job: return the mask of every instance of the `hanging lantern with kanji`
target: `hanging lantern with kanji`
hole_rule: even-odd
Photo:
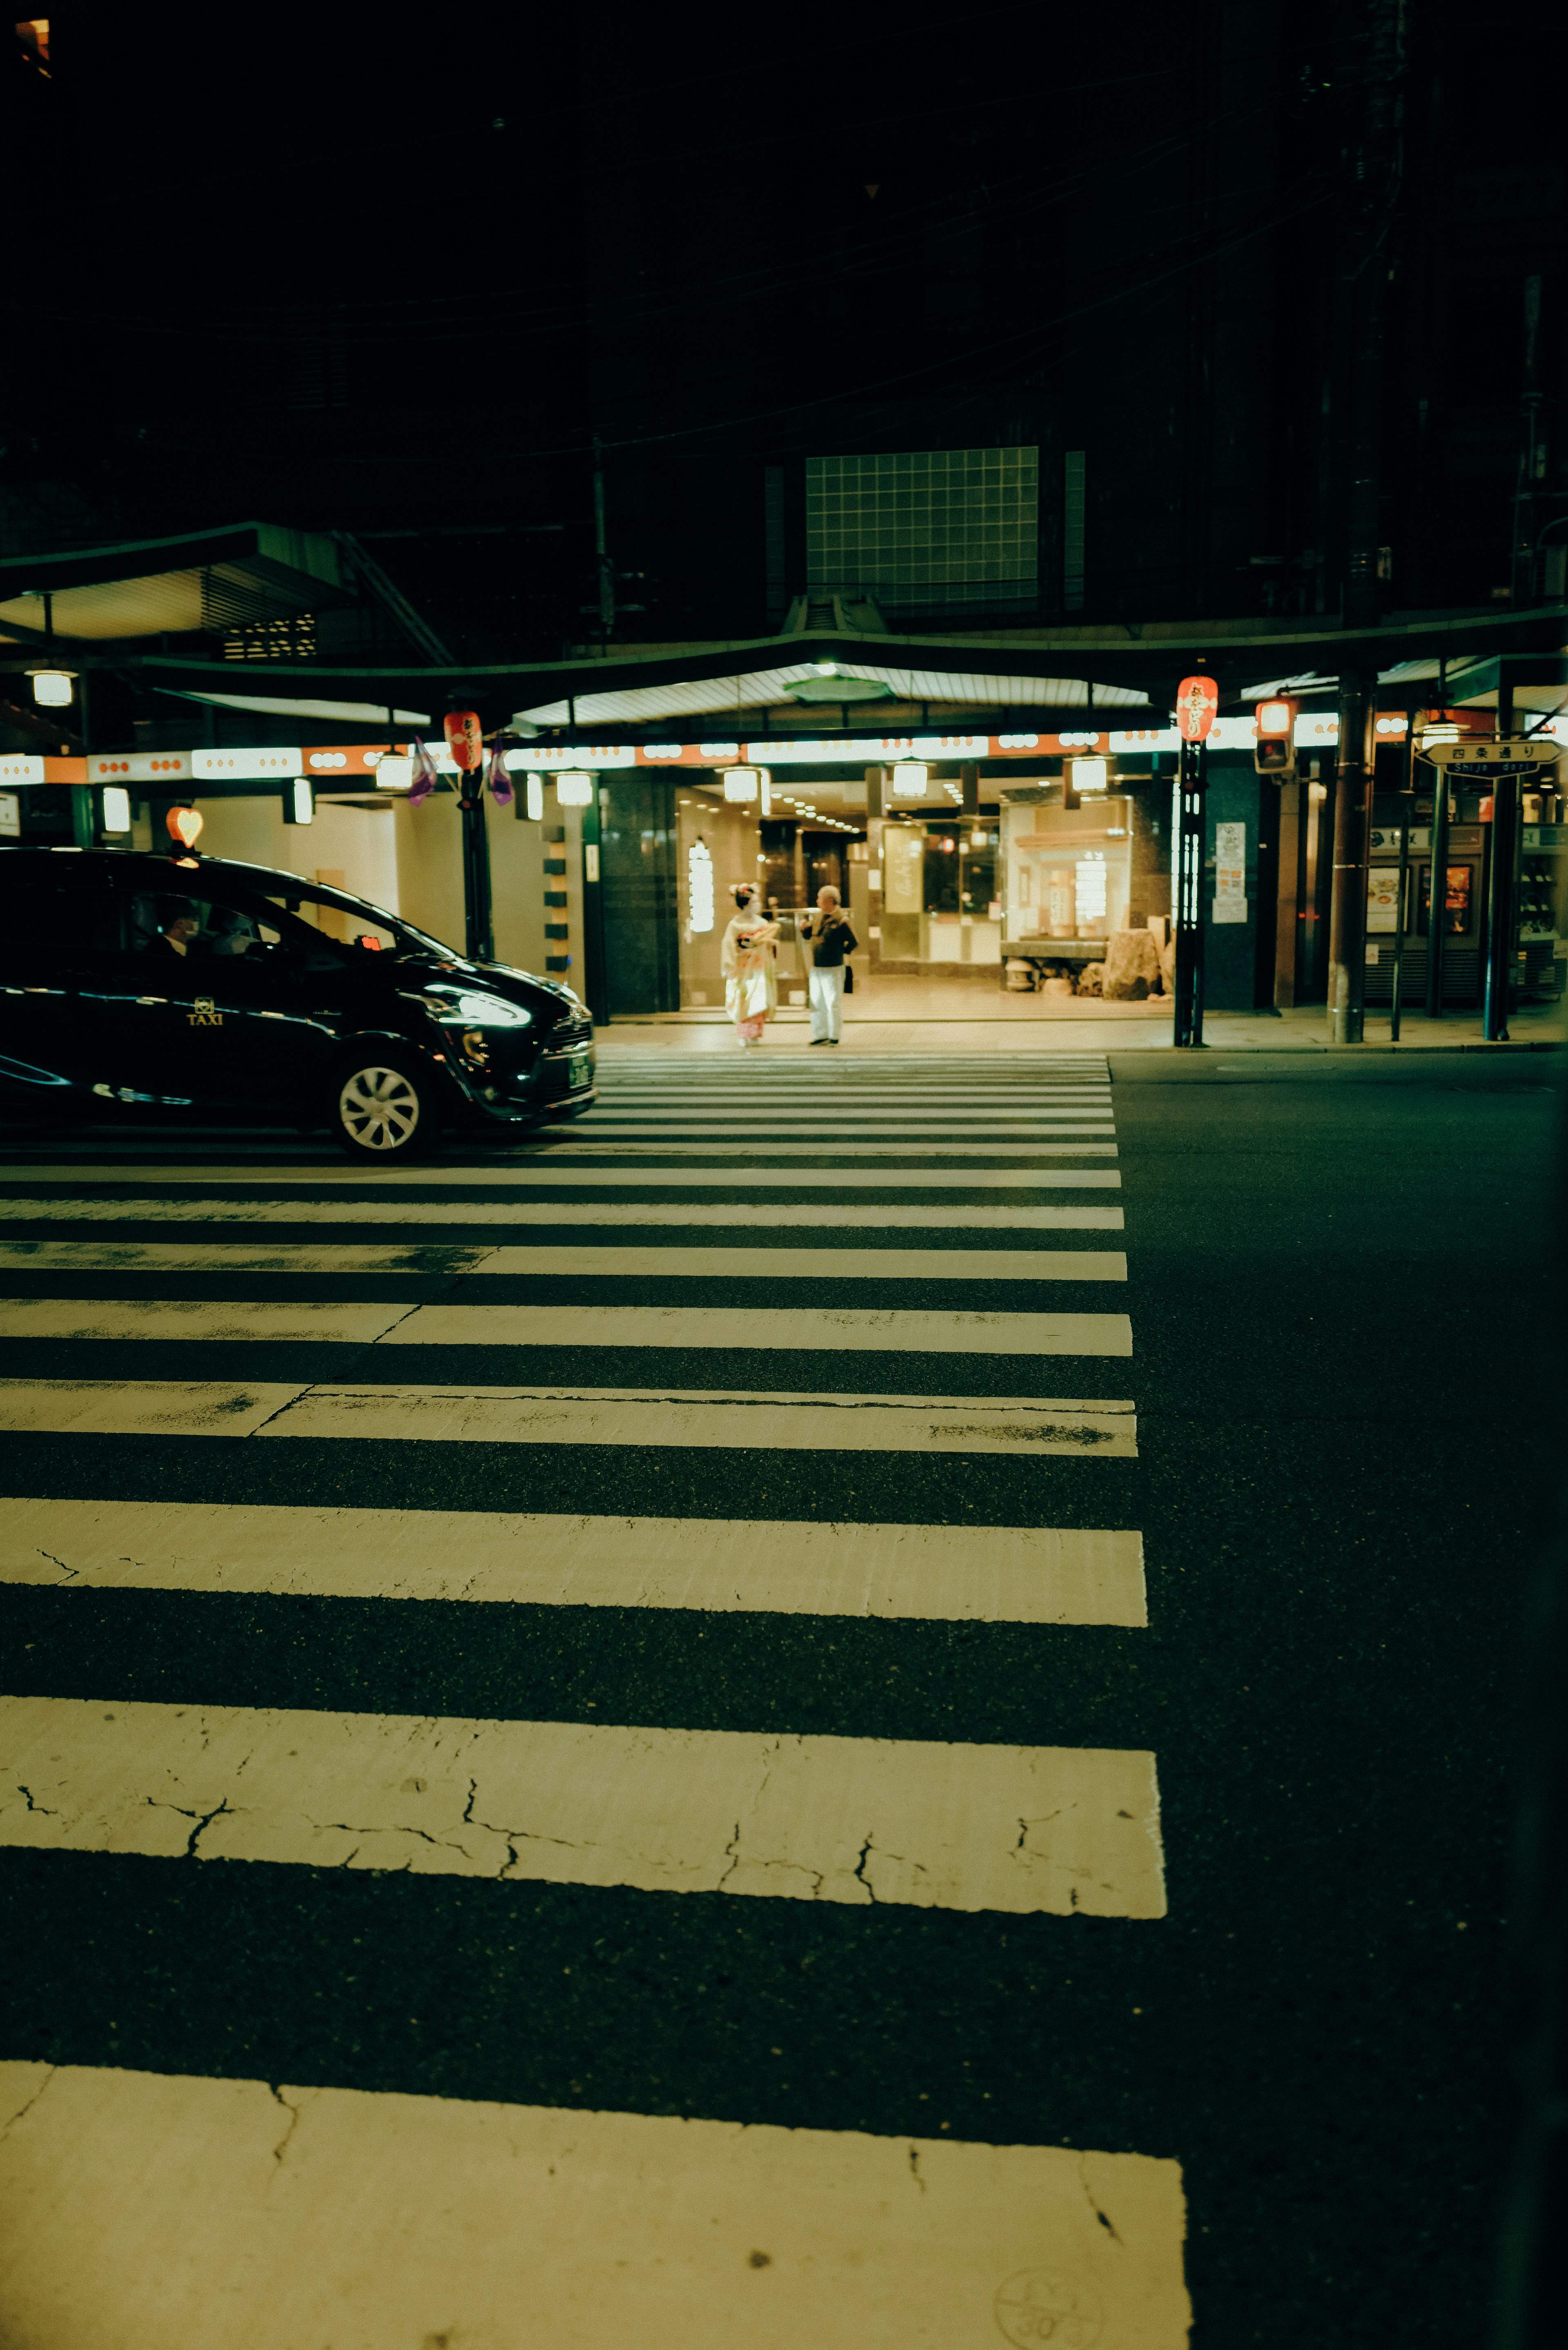
[[[1218,712],[1219,690],[1216,681],[1207,676],[1192,676],[1182,680],[1176,700],[1176,712],[1180,740],[1189,743],[1201,743],[1208,737]]]
[[[483,730],[478,714],[470,710],[450,712],[444,718],[443,729],[449,752],[459,770],[464,774],[477,773],[482,767],[483,757]]]

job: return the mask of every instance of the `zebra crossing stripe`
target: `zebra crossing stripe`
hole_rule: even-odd
[[[503,1162],[492,1167],[408,1166],[254,1166],[202,1170],[100,1165],[29,1170],[30,1184],[135,1184],[142,1187],[246,1185],[263,1192],[295,1188],[329,1191],[352,1187],[378,1190],[461,1186],[498,1194],[514,1189],[663,1185],[722,1189],[1033,1189],[1121,1186],[1119,1170],[1096,1168],[938,1170],[931,1168],[786,1168],[738,1165],[727,1168],[576,1165]],[[1115,1144],[1039,1145],[1037,1155],[1116,1156]]]
[[[462,1246],[213,1243],[131,1243],[104,1240],[0,1243],[0,1277],[6,1272],[138,1272],[155,1273],[273,1271],[297,1275],[428,1271],[535,1278],[595,1277],[808,1279],[821,1283],[870,1279],[1126,1282],[1126,1253],[1102,1250],[846,1249],[732,1246],[627,1246],[608,1243],[574,1246],[557,1243]]]
[[[538,1202],[274,1201],[264,1199],[0,1199],[0,1221],[227,1224],[394,1225],[493,1226],[504,1229],[636,1226],[704,1230],[740,1227],[755,1235],[759,1221],[756,1207],[703,1201],[678,1204],[651,1201]],[[1122,1231],[1126,1218],[1121,1206],[1043,1203],[1024,1207],[817,1204],[791,1201],[768,1204],[767,1230]]]
[[[1147,1626],[1142,1536],[1130,1530],[614,1517],[560,1513],[20,1499],[8,1503],[0,1528],[0,1583],[52,1586],[546,1606],[628,1607],[954,1621]]]
[[[1154,1755],[1145,1752],[686,1730],[639,1725],[472,1720],[128,1701],[34,1697],[0,1699],[0,1842],[23,1847],[450,1876],[951,1910],[1157,1918],[1166,1911]]]
[[[1136,1458],[1135,1408],[1124,1400],[947,1398],[512,1387],[420,1387],[330,1388],[287,1382],[64,1380],[0,1380],[0,1430],[6,1432],[193,1437],[410,1440],[431,1441],[986,1455]]]
[[[109,1340],[159,1339],[514,1347],[742,1348],[746,1351],[890,1351],[943,1354],[1021,1354],[1125,1357],[1132,1353],[1130,1319],[1125,1315],[838,1308],[814,1304],[784,1317],[752,1322],[730,1307],[367,1304],[338,1305],[188,1299],[126,1302],[0,1298],[0,1338]]]
[[[483,1344],[591,1347],[742,1347],[747,1351],[883,1351],[962,1355],[1023,1354],[1124,1357],[1132,1354],[1131,1319],[1116,1314],[847,1309],[814,1304],[798,1311],[752,1322],[728,1308],[427,1305],[415,1309],[385,1333],[385,1343],[463,1347]],[[0,1307],[0,1336],[5,1333],[5,1310]]]
[[[1002,1142],[1020,1142],[1035,1135],[1115,1135],[1116,1128],[1108,1118],[1093,1124],[1081,1118],[998,1118],[994,1117],[922,1118],[918,1124],[907,1118],[814,1118],[810,1122],[813,1135],[845,1135],[854,1143],[868,1138],[908,1138],[911,1135],[978,1135]],[[600,1118],[571,1131],[571,1139],[617,1139],[620,1142],[703,1142],[712,1137],[737,1139],[734,1118],[707,1118],[699,1126],[650,1117],[631,1119],[620,1113],[616,1118]],[[762,1126],[750,1120],[740,1139],[749,1146],[775,1135],[800,1136],[803,1122],[795,1118],[785,1126]]]
[[[1190,2309],[1183,2280],[1184,2202],[1180,2165],[1170,2159],[1054,2146],[992,2145],[937,2135],[916,2138],[722,2120],[444,2099],[434,2095],[21,2062],[0,2066],[7,2130],[0,2150],[0,2194],[16,2219],[6,2275],[11,2325],[29,2344],[110,2343],[123,2338],[128,2310],[148,2342],[182,2343],[198,2309],[202,2350],[295,2350],[299,2344],[545,2344],[557,2350],[634,2342],[639,2350],[866,2350],[869,2344],[1098,2344],[1108,2350],[1187,2350]]]
[[[1096,1151],[1114,1155],[1114,1146],[1088,1142],[923,1140],[910,1144],[844,1140],[826,1134],[812,1140],[763,1139],[759,1145],[770,1159],[784,1158],[857,1158],[884,1159],[895,1154],[906,1159],[917,1150],[922,1159],[1033,1158],[1049,1153],[1066,1155]],[[641,1149],[674,1151],[695,1157],[739,1157],[753,1149],[752,1137],[733,1131],[714,1140],[683,1139],[662,1133],[649,1133],[645,1139],[595,1140],[592,1131],[545,1139],[551,1159],[585,1159],[603,1154],[623,1161]],[[1115,1126],[1106,1124],[1082,1129],[1087,1136],[1115,1134]]]

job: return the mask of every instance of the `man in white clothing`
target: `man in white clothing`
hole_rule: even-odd
[[[826,885],[818,892],[816,914],[805,916],[798,932],[811,957],[809,993],[812,1045],[837,1045],[841,1037],[846,958],[858,944],[846,917],[841,912],[838,890]]]

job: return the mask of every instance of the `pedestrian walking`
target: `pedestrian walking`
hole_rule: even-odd
[[[732,890],[737,911],[726,928],[722,944],[721,967],[726,984],[726,1004],[742,1046],[760,1045],[763,1028],[777,1003],[777,983],[774,944],[780,926],[763,917],[755,886],[742,882]]]
[[[816,914],[807,914],[799,933],[810,954],[809,999],[812,1033],[809,1044],[837,1045],[841,1038],[846,956],[859,944],[846,916],[841,910],[839,892],[829,884],[818,891]]]

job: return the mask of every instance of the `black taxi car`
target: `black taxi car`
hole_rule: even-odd
[[[0,1109],[4,1114],[327,1128],[349,1154],[385,1162],[431,1147],[443,1129],[514,1128],[586,1110],[595,1099],[593,1021],[570,988],[502,964],[475,962],[403,921],[340,890],[268,868],[217,859],[56,848],[0,850]]]

